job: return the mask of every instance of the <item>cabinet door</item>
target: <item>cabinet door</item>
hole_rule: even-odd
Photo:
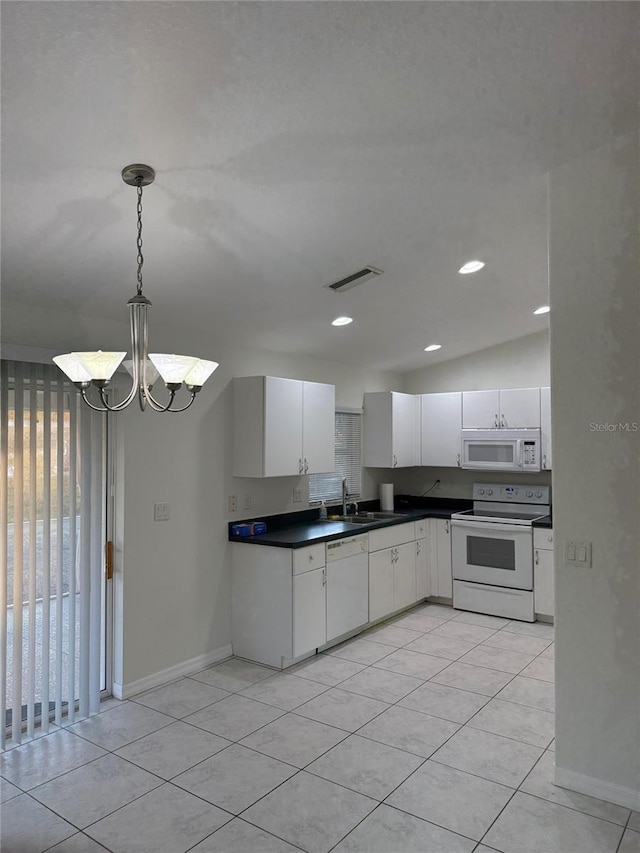
[[[542,452],[541,466],[544,471],[552,468],[551,420],[550,395],[550,387],[541,387],[540,393],[541,431],[541,454]]]
[[[367,623],[369,610],[368,591],[369,582],[368,553],[363,553],[327,564],[326,607],[326,624],[327,642]]]
[[[414,395],[392,392],[392,443],[393,467],[406,467],[418,465],[417,441],[418,415],[418,398]]]
[[[554,552],[550,550],[535,549],[534,554],[534,608],[536,613],[547,616],[553,616],[555,607],[554,602]]]
[[[393,562],[394,574],[394,609],[397,610],[415,603],[417,599],[416,586],[416,547],[414,542],[396,546]]]
[[[394,580],[391,548],[369,554],[369,621],[376,621],[394,611]]]
[[[419,602],[431,596],[431,570],[427,542],[426,538],[416,540],[416,597]]]
[[[421,466],[460,467],[462,412],[462,392],[452,392],[450,393],[424,394],[420,397],[421,413],[421,429],[420,436],[421,453]]]
[[[504,428],[540,428],[540,388],[525,388],[523,389],[505,389],[500,391],[500,426]]]
[[[303,382],[303,437],[302,446],[304,473],[320,473],[333,472],[335,468],[335,386],[319,383]]]
[[[485,429],[499,427],[499,390],[484,390],[482,391],[468,391],[462,392],[462,426],[466,429]]]
[[[265,377],[264,463],[264,476],[286,476],[299,474],[303,465],[302,432],[303,418],[303,385],[301,381],[271,377]]]
[[[321,568],[293,576],[293,658],[314,650],[326,642],[325,574],[325,568]]]
[[[453,594],[452,577],[451,542],[450,521],[447,519],[435,519],[436,531],[437,573],[437,596],[451,599]]]

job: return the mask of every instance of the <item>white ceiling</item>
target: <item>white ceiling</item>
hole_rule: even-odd
[[[532,309],[547,301],[546,176],[550,169],[637,127],[638,4],[621,2],[128,2],[2,2],[2,302],[63,309],[126,321],[124,303],[135,292],[135,191],[121,183],[120,168],[132,162],[150,163],[158,177],[144,195],[145,289],[157,315],[254,347],[305,353],[384,369],[409,370],[544,329],[549,319],[532,316]],[[386,273],[342,295],[322,287],[370,263]],[[475,256],[487,261],[485,270],[471,277],[456,274],[461,263]],[[352,326],[334,329],[329,320],[345,312],[356,319]],[[439,353],[425,354],[422,347],[435,341],[444,344]]]

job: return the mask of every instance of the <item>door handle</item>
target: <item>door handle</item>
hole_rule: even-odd
[[[308,464],[306,457],[305,456],[304,463],[304,473],[307,473],[309,465]]]
[[[539,552],[537,549],[535,552],[535,564],[538,565],[539,565]]]
[[[503,428],[507,427],[506,426],[505,418],[503,414],[501,417],[500,427]]]
[[[460,467],[461,467],[461,456],[459,452],[457,455],[457,466]]]
[[[499,426],[499,418],[498,413],[495,413],[494,418],[494,427],[498,428]]]
[[[543,469],[546,469],[547,467],[547,458],[545,453],[543,456]]]
[[[450,531],[449,523],[449,520],[446,520],[445,523],[445,531],[448,535]]]
[[[397,457],[395,453],[393,456],[393,467],[396,467],[397,465]]]

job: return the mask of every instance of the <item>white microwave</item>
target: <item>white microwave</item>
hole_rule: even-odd
[[[539,429],[462,429],[461,467],[465,469],[493,471],[526,472],[540,471],[541,447],[541,434]]]

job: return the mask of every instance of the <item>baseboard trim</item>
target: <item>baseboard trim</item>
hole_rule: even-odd
[[[112,683],[112,695],[117,699],[124,700],[155,687],[161,686],[178,678],[201,670],[212,664],[232,656],[232,645],[227,645],[185,661],[181,663],[126,684]]]
[[[637,811],[640,810],[640,791],[562,768],[556,767],[554,780],[556,785],[565,788]]]

